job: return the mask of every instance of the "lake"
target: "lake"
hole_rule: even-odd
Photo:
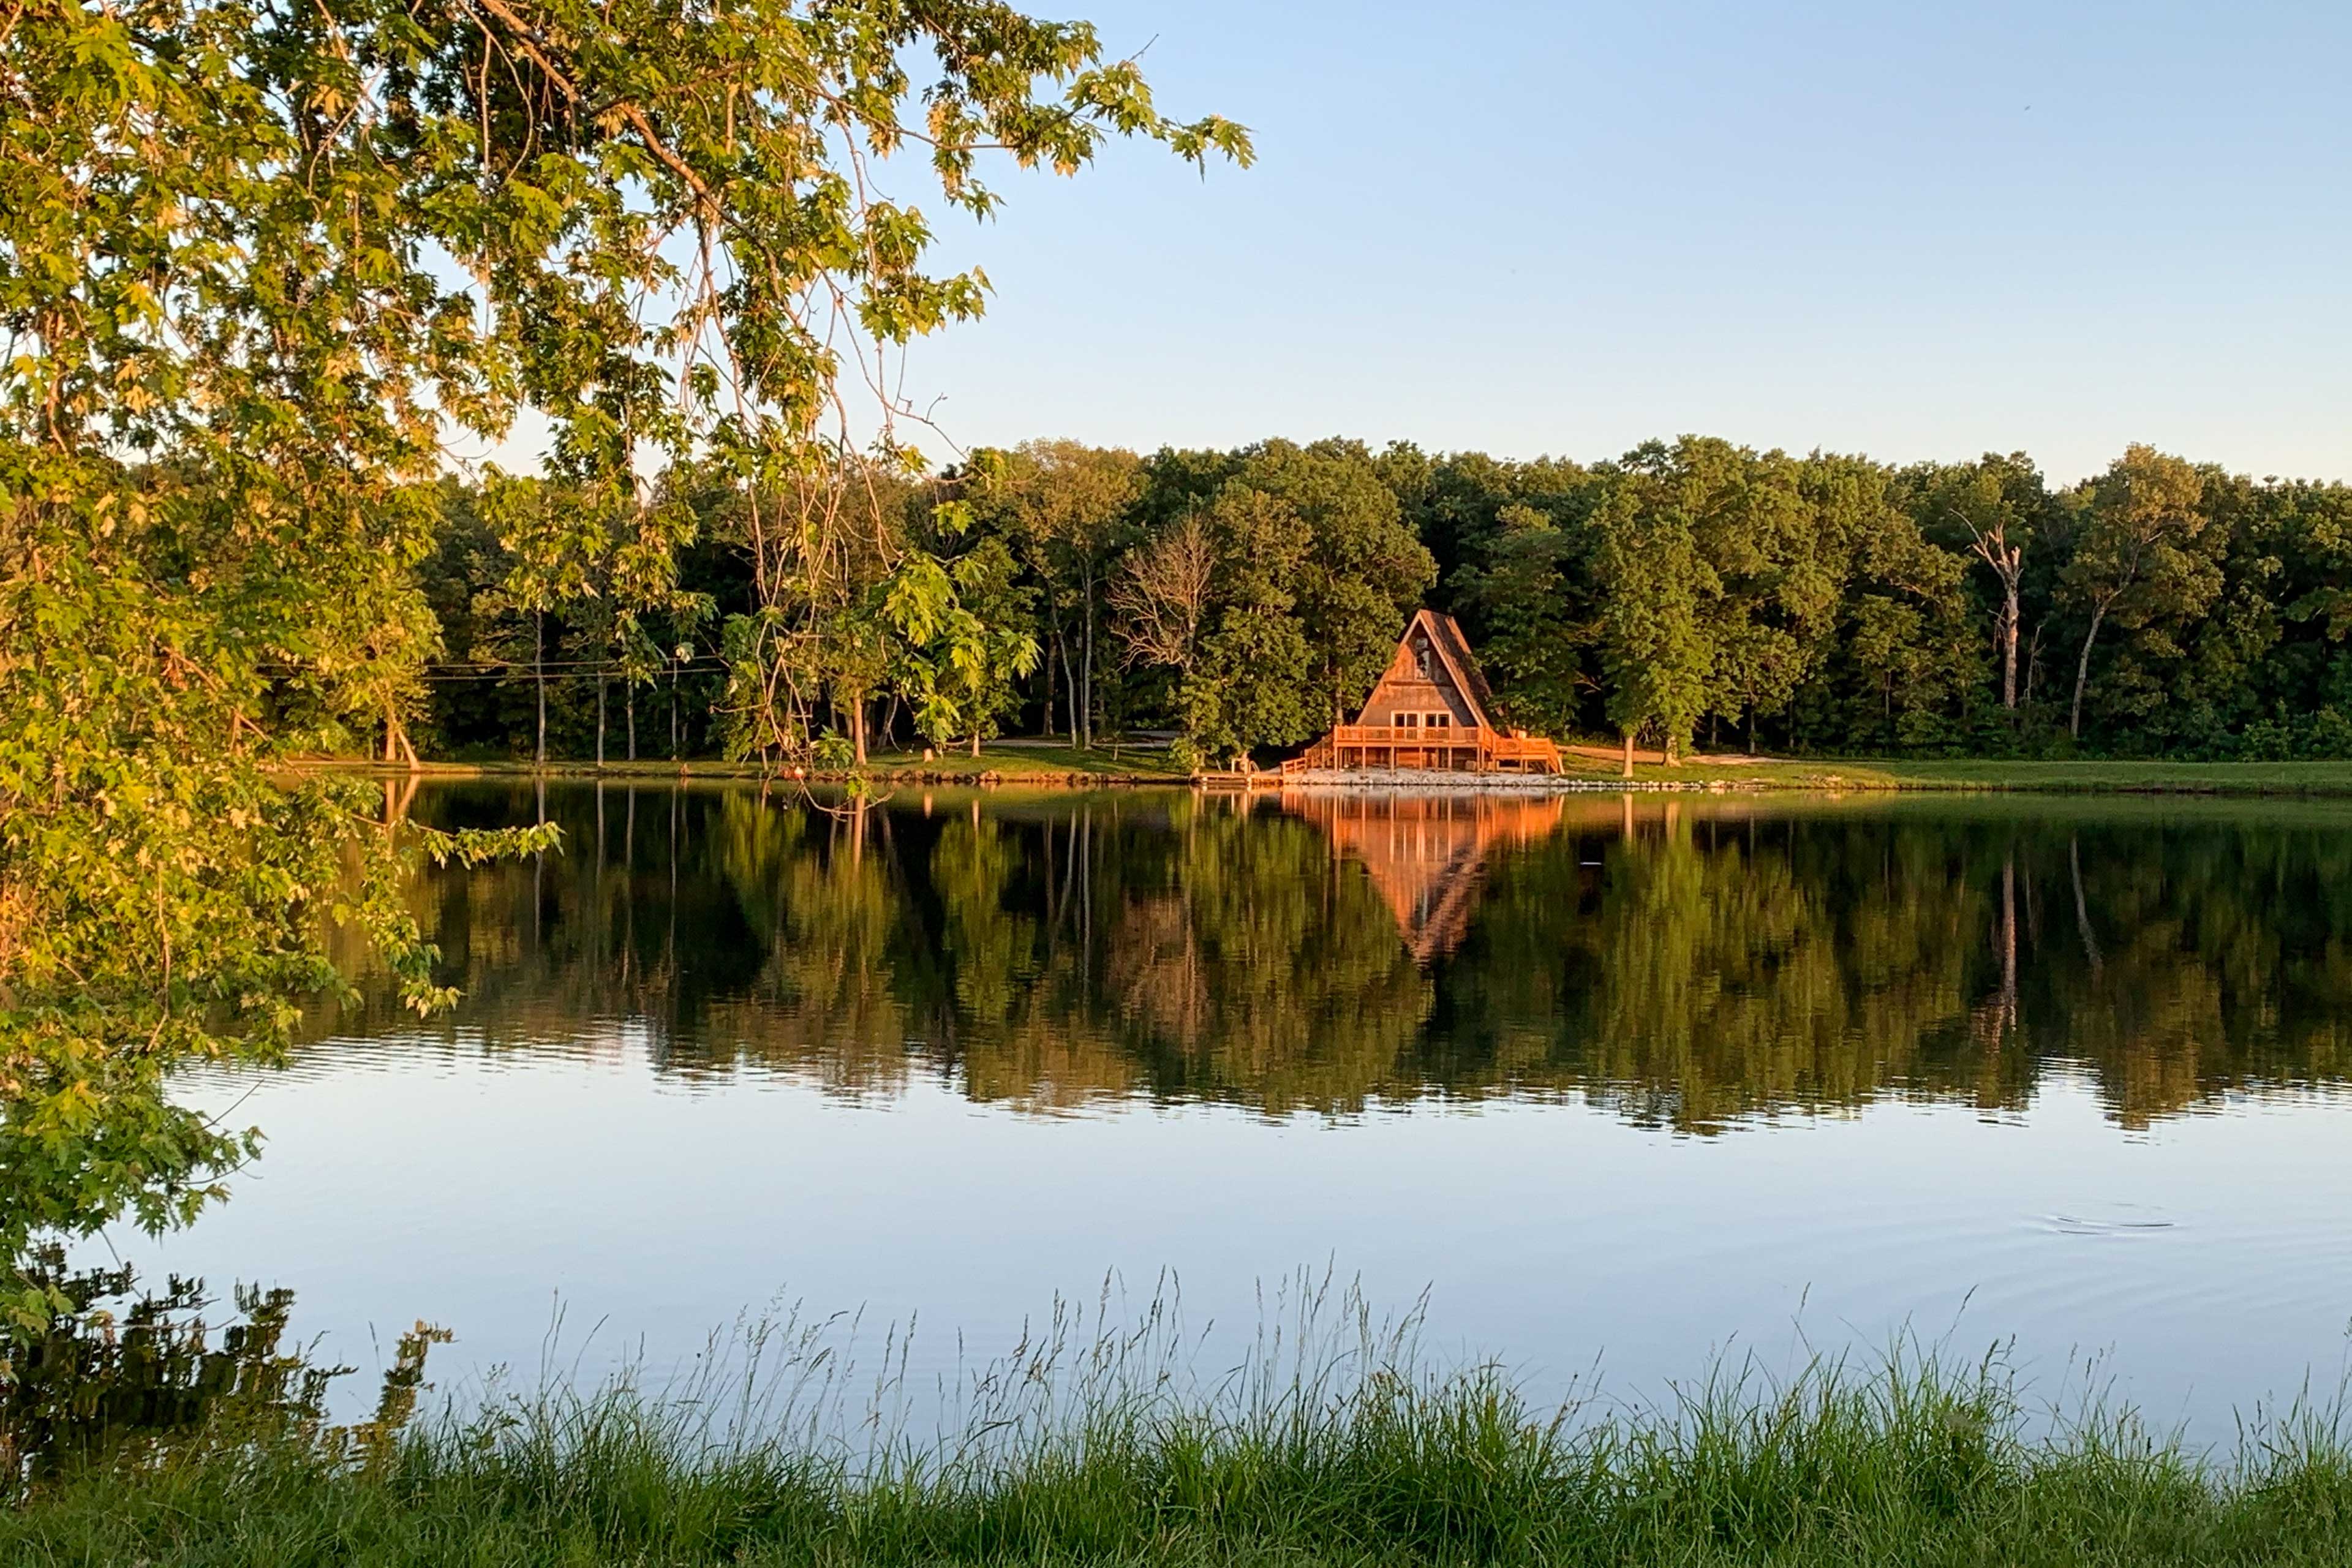
[[[1423,1339],[1440,1359],[1492,1354],[1538,1391],[1650,1395],[1728,1355],[1782,1370],[1815,1352],[1878,1352],[1905,1331],[1970,1360],[2000,1342],[2050,1400],[2094,1384],[2210,1437],[2254,1402],[2339,1384],[2352,1289],[2352,808],[2320,803],[2066,797],[1671,795],[1199,796],[1178,789],[1040,793],[902,789],[869,810],[754,786],[427,785],[411,809],[444,826],[560,821],[562,855],[418,879],[415,906],[466,1001],[428,1024],[402,1014],[361,952],[348,955],[363,1000],[319,1013],[284,1068],[184,1073],[182,1095],[266,1133],[266,1152],[192,1228],[155,1242],[123,1226],[80,1256],[291,1290],[293,1330],[365,1370],[420,1316],[453,1330],[434,1377],[460,1396],[494,1365],[597,1374],[627,1361],[666,1376],[744,1312],[862,1310],[861,1343],[913,1320],[918,1374],[999,1352],[1061,1295],[1091,1301],[1112,1281],[1114,1315],[1178,1289],[1188,1322],[1247,1329],[1301,1271],[1353,1282],[1381,1310],[1425,1308]]]

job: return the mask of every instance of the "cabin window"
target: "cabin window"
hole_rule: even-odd
[[[1433,679],[1433,654],[1430,644],[1424,640],[1416,643],[1415,651],[1418,672],[1421,679],[1426,681]]]
[[[1394,715],[1394,721],[1397,727],[1409,730],[1418,728],[1420,715],[1409,712],[1402,712]]]
[[[1451,712],[1428,713],[1425,717],[1425,727],[1432,730],[1444,730],[1451,728]]]

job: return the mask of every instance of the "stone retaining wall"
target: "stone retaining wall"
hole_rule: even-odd
[[[1663,781],[1532,773],[1456,772],[1418,769],[1310,769],[1283,775],[1284,788],[1400,790],[1417,792],[1517,793],[1726,792],[1741,786],[1726,780]]]

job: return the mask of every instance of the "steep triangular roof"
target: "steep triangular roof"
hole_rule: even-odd
[[[1424,608],[1418,612],[1405,635],[1408,641],[1415,628],[1426,628],[1432,642],[1452,673],[1458,689],[1473,709],[1475,720],[1480,728],[1494,728],[1491,717],[1492,693],[1457,623],[1448,615]]]

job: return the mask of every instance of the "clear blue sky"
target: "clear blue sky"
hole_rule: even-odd
[[[1079,179],[1004,176],[1007,212],[984,230],[941,215],[940,259],[981,262],[998,288],[989,318],[919,347],[907,383],[963,445],[1051,435],[1143,447],[1337,434],[1515,455],[1610,456],[1645,437],[1695,431],[1800,451],[1818,446],[1901,460],[2027,448],[2061,481],[2095,470],[2136,439],[2255,474],[2352,475],[2352,3],[1905,3],[1344,4],[1330,0],[1065,0],[1031,9],[1090,16],[1115,51],[1140,47],[1165,110],[1223,112],[1253,127],[1260,164],[1199,180],[1164,154],[1120,148]]]

